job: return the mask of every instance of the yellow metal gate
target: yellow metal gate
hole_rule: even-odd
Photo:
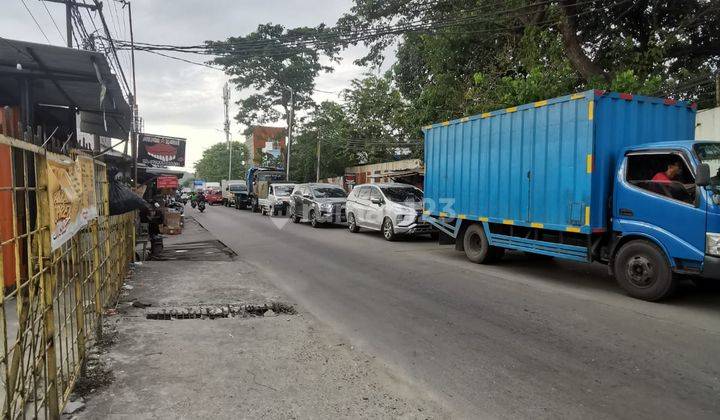
[[[134,213],[108,217],[108,193],[107,172],[104,163],[94,161],[96,205],[98,216],[53,252],[51,245],[47,160],[53,154],[33,145],[0,135],[0,172],[7,176],[0,176],[0,224],[4,224],[4,229],[0,229],[0,280],[4,287],[0,290],[0,328],[2,332],[2,347],[0,357],[0,377],[4,395],[1,405],[3,418],[57,418],[82,370],[87,346],[102,335],[102,317],[105,306],[116,299],[134,254]]]

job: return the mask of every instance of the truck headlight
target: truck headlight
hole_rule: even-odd
[[[720,256],[720,234],[716,233],[706,233],[706,253],[710,255],[716,256]]]

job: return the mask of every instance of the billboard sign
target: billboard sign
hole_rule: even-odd
[[[139,135],[138,162],[151,167],[160,167],[175,166],[184,167],[185,163],[185,149],[186,139],[142,133]]]

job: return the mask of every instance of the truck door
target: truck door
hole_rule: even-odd
[[[613,229],[624,234],[638,234],[652,238],[663,247],[669,255],[671,265],[687,263],[689,267],[704,260],[706,212],[703,196],[696,197],[694,177],[688,157],[682,151],[670,150],[668,151],[645,151],[628,153],[621,163],[616,177],[613,210]],[[669,165],[677,165],[679,173],[674,169],[669,169]],[[672,174],[670,183],[665,178],[667,173]]]

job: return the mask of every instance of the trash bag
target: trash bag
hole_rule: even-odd
[[[118,215],[140,209],[149,209],[150,205],[142,198],[135,193],[127,186],[119,182],[111,181],[109,183],[108,195],[109,203],[109,215]]]

